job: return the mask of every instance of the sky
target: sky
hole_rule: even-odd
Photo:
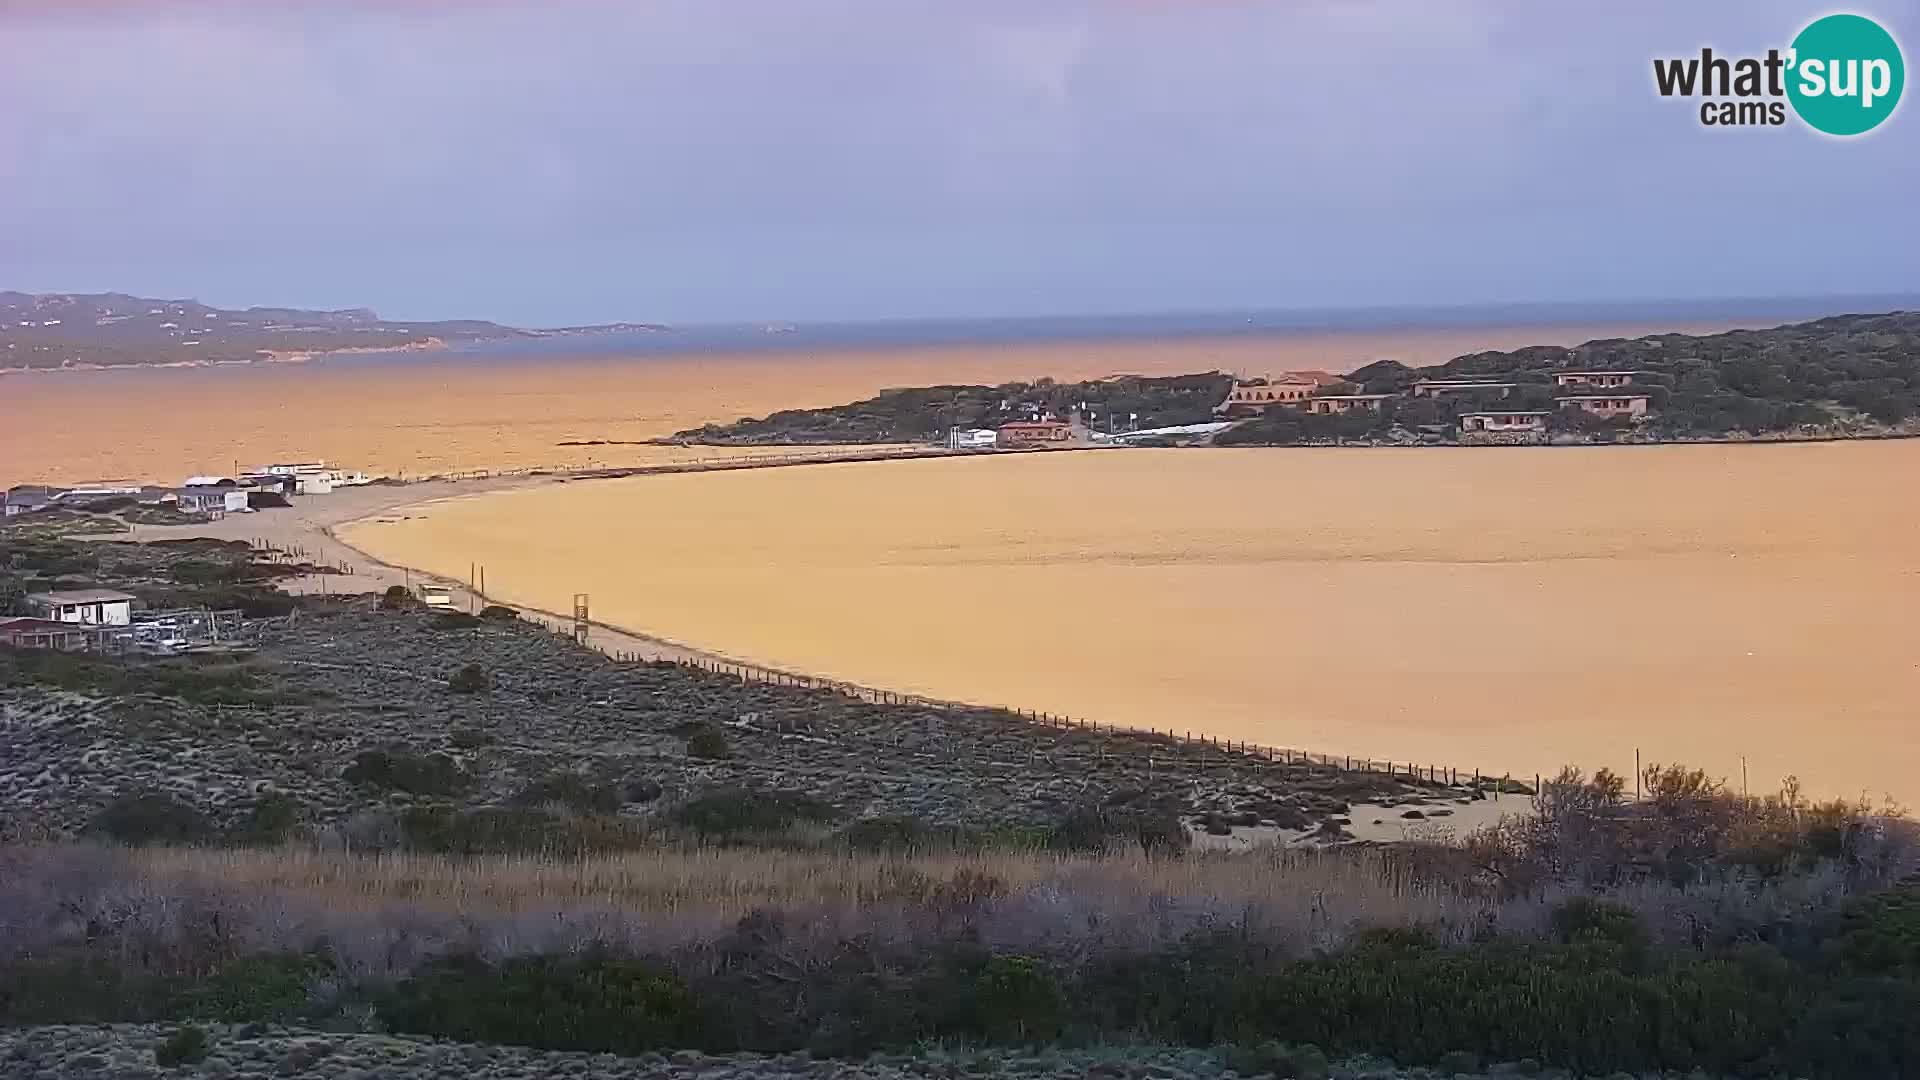
[[[218,305],[370,306],[392,319],[479,317],[512,323],[806,321],[1920,292],[1920,103],[1911,101],[1870,136],[1835,140],[1803,128],[1703,128],[1695,104],[1656,97],[1652,58],[1781,48],[1827,4],[1777,0],[1621,0],[1603,5],[1480,0],[548,0],[535,3],[430,1],[0,0],[0,288],[189,296]],[[1920,0],[1877,0],[1867,13],[1920,56]]]

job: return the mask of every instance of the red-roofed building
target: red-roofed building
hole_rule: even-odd
[[[87,648],[88,632],[72,624],[27,617],[0,617],[0,644],[16,648],[25,648],[76,651]]]
[[[1005,447],[1034,446],[1067,441],[1071,436],[1071,425],[1063,421],[1049,420],[1011,422],[1000,426],[997,430],[997,445]]]
[[[1235,382],[1225,400],[1215,407],[1215,413],[1254,413],[1274,405],[1297,405],[1323,388],[1343,384],[1343,377],[1319,370],[1286,371],[1279,375],[1262,379]]]

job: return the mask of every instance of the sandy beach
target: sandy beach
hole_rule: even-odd
[[[589,590],[597,617],[657,643],[901,691],[1310,749],[1535,773],[1572,761],[1630,771],[1634,758],[1688,761],[1763,791],[1796,774],[1814,791],[1915,801],[1920,764],[1905,733],[1920,692],[1909,632],[1920,595],[1916,508],[1887,494],[1920,468],[1920,442],[1510,450],[1117,451],[748,471],[538,486],[482,498],[338,514],[340,536],[387,561],[463,577],[472,562],[488,566],[490,591],[505,603],[553,610]]]
[[[550,476],[505,476],[340,488],[325,496],[299,498],[289,509],[274,509],[197,524],[135,527],[133,534],[107,534],[95,539],[151,541],[170,539],[201,538],[244,541],[284,553],[289,560],[339,568],[343,572],[289,577],[277,583],[283,590],[297,595],[379,593],[397,584],[412,589],[428,582],[445,587],[460,610],[476,611],[493,600],[450,569],[436,571],[386,562],[341,539],[335,530],[359,522],[403,522],[445,503],[571,483],[603,483],[608,481],[562,479]],[[694,660],[718,663],[740,662],[739,658],[629,631],[595,618],[589,644],[603,651],[655,660]],[[523,615],[554,625],[571,622],[571,615],[556,604],[520,606]]]

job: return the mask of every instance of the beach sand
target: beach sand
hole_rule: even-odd
[[[1920,507],[1902,494],[1920,472],[1920,441],[1863,443],[1453,450],[1114,450],[666,476],[555,486],[437,504],[341,529],[347,540],[388,560],[461,576],[475,563],[487,566],[491,592],[509,602],[557,610],[585,590],[599,619],[716,654],[910,692],[1286,746],[1529,775],[1569,762],[1631,771],[1636,748],[1646,761],[1684,761],[1768,791],[1792,773],[1816,792],[1920,800],[1920,745],[1910,735],[1920,695],[1913,615],[1920,605]]]

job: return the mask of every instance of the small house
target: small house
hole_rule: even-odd
[[[1548,413],[1544,411],[1483,411],[1460,414],[1460,423],[1462,432],[1527,432],[1542,433],[1547,430]]]
[[[83,589],[29,594],[25,599],[28,607],[43,619],[63,623],[100,626],[126,626],[131,624],[131,608],[137,598],[127,593],[106,589]]]
[[[1556,387],[1589,387],[1599,389],[1614,389],[1630,385],[1638,373],[1630,370],[1612,370],[1608,371],[1570,371],[1556,372],[1554,376]]]
[[[1381,394],[1358,394],[1354,395],[1325,395],[1308,398],[1300,404],[1310,413],[1325,415],[1342,414],[1356,410],[1374,412],[1380,412],[1383,403],[1393,395]]]
[[[1602,394],[1598,395],[1572,395],[1556,397],[1554,401],[1557,407],[1576,407],[1590,414],[1605,418],[1625,417],[1636,420],[1646,417],[1650,411],[1650,396],[1643,394]]]
[[[996,444],[1010,447],[1031,446],[1065,442],[1071,437],[1071,425],[1063,421],[1054,420],[1016,421],[997,428]]]
[[[46,508],[61,496],[63,490],[40,485],[20,485],[7,490],[0,499],[0,517],[10,518],[21,514],[34,512]]]
[[[86,509],[138,503],[146,485],[137,483],[108,481],[82,484],[61,491],[54,499],[54,504],[65,509]]]
[[[41,649],[67,651],[83,650],[87,644],[87,633],[70,623],[27,617],[0,617],[0,645],[23,649]]]
[[[180,487],[174,491],[177,508],[184,513],[203,514],[215,519],[223,518],[227,513],[244,512],[248,507],[248,495],[246,489],[235,487]]]
[[[965,429],[956,427],[949,430],[948,448],[953,449],[973,449],[992,448],[997,445],[998,433],[993,429]]]

